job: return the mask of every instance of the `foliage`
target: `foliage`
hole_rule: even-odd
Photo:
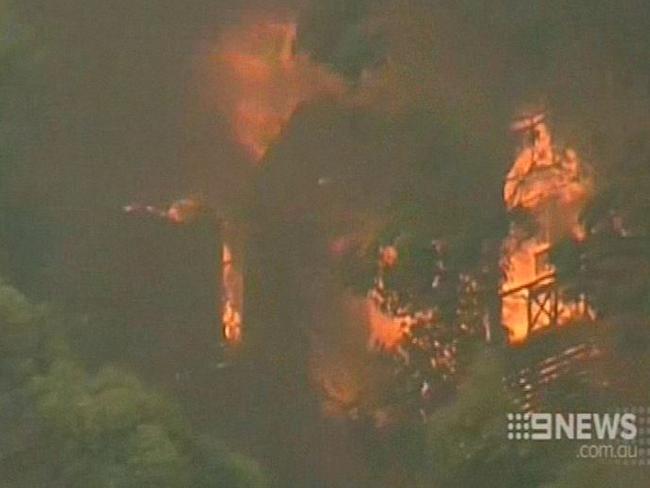
[[[265,474],[253,460],[240,454],[231,452],[220,442],[211,437],[203,436],[197,440],[197,459],[202,468],[194,481],[195,488],[211,488],[215,486],[251,488],[265,488],[270,485]]]
[[[550,448],[525,442],[511,442],[506,437],[506,414],[512,410],[512,405],[504,388],[502,379],[505,371],[504,359],[498,349],[489,349],[479,354],[472,366],[466,382],[460,385],[456,402],[437,410],[432,414],[427,426],[427,459],[418,486],[463,487],[467,486],[502,487],[538,486],[540,482],[550,478],[562,452],[556,445]]]
[[[7,453],[0,454],[29,457],[32,461],[24,472],[11,475],[2,473],[10,486],[28,486],[32,476],[40,477],[48,486],[79,487],[169,488],[195,486],[266,487],[265,476],[253,460],[231,452],[224,447],[207,449],[204,441],[199,442],[193,435],[177,406],[165,397],[149,390],[133,375],[107,365],[94,374],[90,373],[76,360],[60,334],[60,330],[46,308],[32,305],[22,294],[4,283],[0,283],[0,347],[3,353],[2,361],[13,368],[3,368],[2,387],[9,408],[21,406],[25,410],[17,415],[18,423],[2,426],[5,432],[15,432],[17,437],[26,441],[7,446]]]

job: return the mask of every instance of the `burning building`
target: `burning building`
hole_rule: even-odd
[[[424,276],[427,286],[416,293],[414,287],[399,279],[402,257],[398,246],[391,244],[380,247],[375,282],[368,296],[370,345],[397,358],[404,383],[416,378],[417,382],[411,389],[426,399],[453,388],[462,358],[463,344],[469,341],[500,342],[497,336],[501,324],[507,335],[507,345],[521,345],[533,334],[559,326],[596,318],[585,292],[576,292],[560,278],[552,261],[554,248],[568,241],[583,243],[589,234],[580,217],[594,192],[594,179],[591,169],[572,148],[562,148],[555,144],[544,113],[536,113],[519,118],[512,126],[513,131],[522,136],[523,143],[506,178],[503,195],[510,222],[510,230],[501,247],[500,260],[495,252],[498,247],[484,242],[484,256],[468,268],[456,268],[448,262],[448,253],[444,241],[434,240],[426,268],[421,266],[406,273],[410,276]],[[591,343],[566,344],[559,339],[557,360],[569,362],[596,354]],[[552,356],[542,360],[556,360]]]
[[[550,255],[553,246],[565,239],[580,241],[586,240],[586,231],[579,217],[593,191],[594,183],[590,169],[571,148],[561,149],[554,144],[544,114],[535,114],[518,119],[512,126],[512,130],[522,135],[524,141],[515,161],[506,178],[504,189],[504,201],[511,218],[510,232],[503,244],[502,267],[503,271],[502,298],[502,321],[507,330],[509,343],[516,344],[526,340],[530,334],[546,328],[567,323],[573,319],[593,315],[584,295],[577,301],[571,301],[563,297],[557,282],[555,268],[551,262]]]

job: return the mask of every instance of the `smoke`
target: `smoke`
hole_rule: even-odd
[[[287,20],[256,19],[243,21],[240,25],[228,28],[220,37],[214,62],[217,80],[215,87],[218,109],[229,118],[235,140],[244,147],[255,161],[261,161],[271,144],[277,141],[299,104],[324,96],[339,96],[346,91],[345,81],[325,67],[313,62],[308,54],[295,52],[297,23]]]
[[[391,374],[387,366],[377,362],[368,352],[368,334],[372,329],[370,312],[366,300],[339,290],[333,300],[327,306],[336,305],[336,313],[327,313],[324,320],[319,320],[312,335],[312,345],[313,349],[310,361],[314,381],[320,391],[321,404],[325,414],[336,416],[353,416],[371,413],[380,406],[381,393]]]
[[[253,204],[268,209],[278,220],[319,221],[315,241],[332,240],[353,234],[360,220],[378,222],[367,242],[384,233],[402,232],[421,239],[443,236],[457,248],[473,249],[481,239],[503,237],[502,182],[514,155],[506,128],[521,104],[542,102],[549,109],[558,145],[569,143],[601,176],[600,181],[616,182],[648,168],[650,131],[650,28],[644,0],[552,0],[533,4],[519,0],[434,2],[422,0],[251,1],[133,2],[23,0],[20,4],[22,20],[33,27],[44,63],[23,83],[15,83],[5,114],[4,135],[11,158],[4,165],[4,185],[12,190],[7,203],[25,234],[9,250],[19,263],[57,262],[56,273],[71,268],[63,251],[70,240],[83,249],[94,238],[76,230],[97,226],[96,210],[110,213],[130,201],[162,203],[196,192],[220,210],[234,208],[239,216]],[[264,312],[279,346],[299,348],[285,328],[294,312],[310,315],[298,325],[310,328],[315,376],[336,379],[327,382],[346,404],[357,403],[380,374],[367,365],[364,310],[328,315],[343,306],[340,292],[314,293],[311,301],[296,297],[304,282],[288,290],[287,280],[274,279],[278,267],[329,269],[331,262],[288,261],[310,243],[300,240],[302,224],[293,246],[277,247],[278,231],[268,225],[268,249],[260,259],[269,265],[267,292],[276,307]],[[648,198],[647,186],[623,196],[628,199]],[[262,193],[251,192],[252,180],[263,179]],[[46,283],[49,277],[40,270],[32,281]],[[61,289],[75,291],[66,281],[57,282]],[[264,160],[263,169],[247,163]]]
[[[623,158],[629,140],[647,132],[649,122],[640,113],[648,107],[650,97],[640,92],[650,73],[649,69],[632,60],[647,48],[647,34],[642,47],[627,48],[624,39],[627,27],[609,28],[608,14],[630,23],[641,33],[641,22],[621,12],[597,11],[588,2],[552,2],[533,9],[508,0],[480,6],[473,2],[436,3],[402,0],[368,3],[363,13],[353,16],[339,3],[300,23],[297,45],[316,48],[309,58],[312,63],[328,63],[328,72],[339,72],[351,88],[334,100],[307,101],[286,125],[265,160],[264,206],[283,218],[317,220],[324,226],[323,237],[352,232],[340,225],[360,212],[382,222],[383,232],[403,232],[424,240],[443,235],[460,254],[477,257],[479,244],[484,239],[499,239],[506,233],[501,188],[516,145],[508,136],[509,121],[525,104],[542,104],[548,108],[561,146],[567,142],[597,168],[612,168]],[[596,53],[592,46],[603,33],[615,30],[614,41]],[[324,365],[337,363],[333,346],[317,354]],[[357,316],[358,329],[363,329],[364,317]],[[317,318],[312,326],[322,328]],[[337,387],[344,392],[355,389]],[[334,374],[341,382],[345,376]]]

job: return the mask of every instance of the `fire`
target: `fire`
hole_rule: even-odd
[[[531,331],[547,326],[554,320],[559,324],[566,323],[580,313],[585,313],[584,304],[567,303],[554,292],[555,270],[549,259],[549,252],[554,244],[567,237],[577,240],[585,240],[586,232],[578,218],[593,190],[593,181],[588,169],[573,149],[560,150],[554,144],[543,114],[522,118],[511,127],[525,136],[524,144],[506,178],[504,189],[504,202],[509,211],[517,211],[523,214],[524,219],[512,224],[510,233],[503,243],[503,259],[504,281],[502,285],[502,320],[509,333],[510,343],[523,342]]]
[[[386,350],[393,350],[401,343],[405,336],[406,330],[399,318],[391,316],[382,311],[373,299],[368,299],[366,302],[368,320],[370,325],[370,334],[369,343],[371,347],[375,347]]]
[[[229,343],[239,343],[242,338],[242,332],[241,327],[242,323],[241,316],[237,310],[235,309],[230,300],[226,300],[222,317],[224,329],[224,336]]]
[[[229,244],[224,244],[222,250],[222,268],[223,302],[222,321],[224,338],[230,343],[236,344],[242,341],[242,328],[243,322],[241,313],[243,297],[243,277],[241,271],[237,268]]]
[[[250,154],[255,161],[260,161],[270,147],[279,137],[300,104],[322,95],[336,95],[345,92],[345,84],[340,78],[310,59],[308,55],[295,52],[297,25],[293,22],[259,22],[231,29],[222,38],[219,46],[217,63],[220,68],[219,107],[230,118],[235,138]]]
[[[241,342],[243,321],[242,317],[243,303],[243,275],[241,270],[240,255],[233,256],[231,244],[240,244],[231,226],[224,225],[225,240],[220,250],[221,262],[221,274],[218,278],[221,283],[223,292],[217,298],[217,303],[221,303],[222,309],[220,320],[223,328],[223,336],[228,342],[233,344]],[[206,211],[205,207],[197,200],[190,198],[185,198],[174,201],[168,208],[161,208],[150,205],[130,204],[123,207],[123,211],[130,215],[143,216],[149,218],[153,217],[164,220],[176,225],[190,224]]]
[[[386,293],[383,277],[385,273],[397,265],[399,258],[399,254],[397,249],[393,244],[379,248],[378,265],[378,275],[376,279],[375,287],[371,291],[366,301],[366,311],[368,322],[370,326],[370,334],[369,343],[370,347],[386,350],[393,350],[397,348],[404,338],[407,331],[406,325],[402,319],[392,313],[391,296]]]

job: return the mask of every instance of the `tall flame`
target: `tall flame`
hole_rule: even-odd
[[[244,147],[256,162],[262,159],[273,142],[277,140],[299,105],[304,102],[323,95],[336,95],[345,92],[345,83],[325,67],[312,61],[307,54],[297,54],[295,50],[297,27],[294,22],[258,22],[232,28],[222,37],[218,49],[217,63],[219,67],[220,83],[218,97],[219,109],[229,117],[234,135],[238,143]]]
[[[555,270],[548,257],[550,249],[560,240],[568,237],[579,241],[585,239],[585,230],[578,218],[593,189],[592,177],[573,149],[560,150],[554,146],[551,134],[542,114],[519,120],[512,128],[524,134],[526,140],[506,178],[504,189],[504,201],[508,211],[519,211],[528,219],[527,223],[513,223],[510,233],[503,243],[503,259],[504,281],[502,287],[502,317],[504,325],[508,329],[510,342],[517,343],[524,341],[533,327],[547,326],[550,319],[543,310],[539,314],[541,305],[530,302],[532,289],[554,284]],[[557,323],[566,323],[577,314],[580,304],[561,301],[557,304],[548,304],[557,308]],[[534,325],[530,323],[531,305],[533,316],[538,318]]]
[[[224,243],[222,250],[222,275],[223,297],[222,321],[224,338],[230,343],[235,344],[241,342],[243,322],[242,314],[243,306],[243,276],[238,262],[234,259],[231,247],[228,243]]]

